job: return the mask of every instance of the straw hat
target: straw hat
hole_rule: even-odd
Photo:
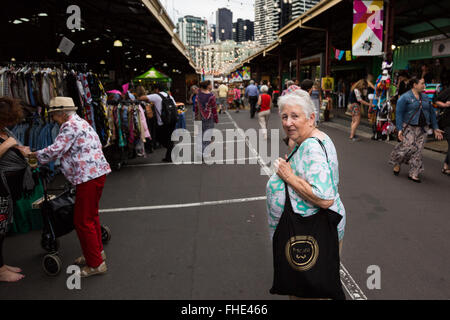
[[[72,98],[68,97],[56,97],[51,99],[50,104],[48,111],[48,113],[54,112],[57,111],[77,111],[78,108],[75,105]]]

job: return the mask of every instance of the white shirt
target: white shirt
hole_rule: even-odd
[[[157,120],[158,126],[162,126],[164,124],[163,123],[160,116],[162,111],[162,98],[157,94],[150,94],[152,95],[147,95],[148,100],[151,102],[155,105]],[[161,92],[159,93],[166,97],[168,96],[168,93],[164,92]],[[170,97],[176,106],[176,103],[172,96],[170,96]]]

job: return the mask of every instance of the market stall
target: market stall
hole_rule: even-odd
[[[47,112],[50,99],[56,96],[70,96],[78,108],[77,113],[91,124],[98,134],[107,154],[110,147],[122,148],[128,157],[129,153],[142,154],[143,142],[149,138],[145,133],[145,115],[142,106],[121,96],[119,101],[112,101],[106,92],[121,87],[153,66],[159,69],[160,81],[168,80],[174,83],[172,93],[181,102],[186,95],[186,75],[195,74],[194,66],[187,53],[186,49],[174,32],[174,26],[161,4],[156,0],[135,0],[123,2],[119,1],[56,0],[40,1],[31,6],[24,0],[3,2],[0,14],[0,27],[4,36],[0,45],[0,95],[19,99],[27,111],[26,119],[13,129],[24,144],[31,146],[33,150],[44,148],[52,143],[59,128],[50,121]],[[17,215],[25,222],[13,231],[25,232],[34,227],[33,219],[28,206],[20,205],[24,210],[16,210]]]

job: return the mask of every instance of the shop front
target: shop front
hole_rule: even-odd
[[[423,74],[425,66],[428,71],[427,82],[438,83],[442,83],[447,78],[450,71],[450,40],[436,40],[434,41],[430,41],[406,45],[397,47],[394,52],[394,71],[397,72],[405,71],[411,74]]]
[[[95,129],[100,139],[109,163],[120,166],[130,156],[145,155],[144,143],[149,136],[144,133],[147,114],[137,101],[131,101],[136,89],[132,80],[153,66],[162,72],[159,81],[171,80],[171,92],[177,101],[186,102],[188,77],[195,76],[195,70],[184,46],[174,33],[174,26],[158,0],[125,2],[100,0],[94,2],[81,0],[67,1],[40,1],[31,6],[25,0],[3,2],[0,17],[0,26],[3,37],[0,47],[0,72],[2,83],[0,95],[20,100],[25,109],[25,119],[12,129],[22,144],[29,146],[33,151],[42,149],[53,143],[60,128],[50,120],[47,112],[51,98],[58,96],[71,97],[78,109],[77,113]],[[18,203],[15,231],[23,232],[40,227],[28,201]]]

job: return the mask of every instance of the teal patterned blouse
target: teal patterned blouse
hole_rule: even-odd
[[[311,138],[304,141],[294,156],[290,159],[290,163],[295,175],[300,177],[305,180],[311,185],[313,193],[319,198],[325,200],[334,200],[334,204],[329,208],[339,214],[343,217],[338,227],[339,240],[343,240],[346,220],[346,213],[338,191],[339,179],[339,170],[337,154],[334,144],[327,135],[322,141],[327,151],[329,163],[321,146],[316,140]],[[285,182],[275,173],[269,180],[266,189],[268,218],[271,235],[272,238],[280,218],[283,212],[286,199],[285,192]],[[318,212],[321,209],[304,200],[290,187],[288,187],[291,203],[295,213],[305,217],[310,216]]]

